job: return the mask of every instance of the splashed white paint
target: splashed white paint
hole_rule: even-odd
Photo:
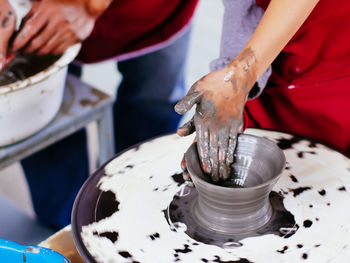
[[[228,250],[212,245],[201,243],[193,245],[194,240],[181,231],[176,232],[172,231],[165,218],[162,211],[169,205],[174,195],[181,189],[171,176],[180,172],[180,161],[184,153],[193,140],[192,136],[178,140],[177,135],[169,135],[144,144],[137,150],[133,149],[121,155],[108,164],[105,171],[108,176],[102,178],[100,188],[104,191],[111,191],[115,193],[120,204],[119,210],[110,217],[93,224],[83,227],[81,234],[86,247],[95,258],[97,262],[129,262],[133,260],[145,263],[152,262],[166,263],[176,261],[174,254],[178,254],[179,262],[202,262],[202,257],[213,263],[218,255],[222,261],[233,261],[245,258],[253,262],[348,262],[350,258],[350,233],[350,209],[347,209],[350,202],[350,173],[347,169],[350,161],[339,153],[319,144],[314,148],[310,148],[308,141],[303,140],[293,145],[293,148],[284,150],[290,168],[284,171],[274,190],[284,192],[284,205],[295,217],[296,221],[300,228],[291,238],[283,238],[272,234],[256,237],[247,238],[241,241],[243,246]],[[272,140],[283,138],[290,139],[290,135],[267,131],[248,129],[247,133],[267,137]],[[114,231],[120,233],[117,242],[113,243],[106,238],[93,235],[95,231],[99,232]],[[313,188],[294,197],[291,189],[309,186]],[[304,159],[297,156],[298,151],[315,151],[317,154],[307,154]],[[192,251],[188,253],[176,253],[174,249],[183,249],[186,243]],[[128,251],[133,258],[126,258],[118,254],[118,251]],[[303,222],[308,219],[314,223],[308,228],[303,227]],[[148,237],[155,233],[159,233],[159,238],[152,240]],[[297,183],[293,182],[290,178],[291,173],[298,179]],[[327,192],[323,197],[317,192],[323,189]],[[289,247],[283,253],[277,252],[285,246]],[[338,191],[344,185],[348,191]],[[307,256],[307,261],[302,258],[304,252]],[[298,248],[296,244],[302,244],[303,248]],[[127,165],[133,165],[133,168],[126,168]],[[156,188],[165,190],[153,191]],[[126,171],[122,175],[119,171]]]

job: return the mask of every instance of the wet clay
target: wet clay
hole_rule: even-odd
[[[176,229],[182,224],[186,224],[186,233],[191,237],[197,241],[209,244],[214,244],[223,247],[231,248],[243,245],[239,241],[248,237],[272,234],[283,237],[288,238],[296,233],[299,228],[296,224],[294,215],[285,208],[283,201],[284,198],[276,192],[272,191],[269,196],[269,201],[272,207],[272,215],[270,219],[266,224],[259,228],[249,232],[233,234],[227,234],[213,231],[198,224],[192,215],[191,211],[193,208],[193,203],[196,198],[198,198],[198,194],[195,188],[191,188],[191,194],[184,196],[175,196],[170,205],[168,210],[164,214],[170,226],[174,228],[174,231],[180,231]]]
[[[189,235],[195,238],[201,235],[203,243],[203,236],[207,239],[206,243],[223,245],[227,238],[237,241],[243,238],[276,231],[280,234],[280,228],[289,229],[294,225],[294,218],[285,211],[282,200],[274,194],[270,195],[271,190],[278,180],[285,166],[285,156],[275,143],[267,139],[251,135],[239,134],[235,155],[235,162],[232,166],[235,175],[227,182],[229,187],[218,186],[212,183],[211,178],[202,171],[199,162],[196,144],[192,144],[185,154],[185,159],[188,170],[196,189],[187,188],[188,196],[183,197],[187,201],[183,201],[178,197],[171,203],[170,210],[176,210],[175,214],[170,214],[171,221],[184,223]],[[275,200],[270,200],[272,195]]]
[[[94,89],[92,89],[91,93],[97,97],[98,98],[94,101],[89,100],[91,99],[81,99],[79,102],[81,106],[85,107],[89,106],[93,107],[95,106],[101,101],[109,97],[108,96],[108,95],[98,90]]]
[[[236,145],[236,139],[237,135],[242,129],[242,118],[244,106],[250,91],[257,79],[257,61],[253,50],[247,48],[235,59],[226,67],[215,72],[211,72],[196,82],[191,88],[186,96],[175,106],[175,110],[180,114],[186,113],[192,106],[197,105],[195,114],[193,120],[186,124],[177,131],[180,136],[186,135],[194,130],[191,126],[195,126],[197,137],[197,144],[199,156],[203,171],[211,175],[213,181],[215,182],[227,180],[230,176],[230,165],[234,160],[233,156]]]
[[[59,56],[47,55],[40,56],[33,54],[24,54],[17,52],[14,58],[10,63],[4,70],[0,72],[0,87],[9,84],[13,83],[20,80],[23,80],[36,74],[44,70],[58,60]]]

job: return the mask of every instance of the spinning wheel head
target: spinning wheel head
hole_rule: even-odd
[[[226,182],[220,182],[219,185],[211,183],[210,176],[203,173],[200,167],[196,146],[194,143],[185,154],[187,168],[198,192],[198,199],[193,203],[192,216],[197,223],[207,229],[218,232],[236,235],[253,232],[260,228],[269,222],[273,214],[273,210],[270,203],[269,195],[273,187],[278,180],[285,165],[285,157],[283,151],[273,142],[267,139],[251,135],[239,134],[231,178]]]

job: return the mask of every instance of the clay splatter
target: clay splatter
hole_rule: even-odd
[[[313,148],[317,148],[317,146],[316,142],[310,141],[309,145],[308,146],[308,147]]]
[[[311,188],[313,187],[308,187],[309,186],[305,187],[301,187],[293,189],[287,189],[291,192],[293,192],[293,196],[295,197],[299,195],[305,191],[313,189]]]
[[[298,183],[298,181],[296,177],[294,175],[290,174],[290,176],[289,176],[294,183]]]
[[[285,252],[288,248],[288,246],[284,246],[283,249],[279,250],[276,251],[279,253],[284,254]]]
[[[325,196],[326,195],[326,191],[323,189],[317,192],[322,196]]]
[[[289,149],[293,148],[293,145],[300,142],[301,140],[301,138],[293,137],[290,139],[282,138],[277,140],[277,143],[279,147],[283,150]]]
[[[310,226],[314,223],[310,220],[306,220],[303,222],[303,226],[306,228],[312,227]]]
[[[172,177],[174,181],[178,183],[178,186],[182,185],[185,181],[183,178],[182,173],[177,173],[171,176]]]
[[[156,234],[153,234],[149,236],[151,239],[152,240],[156,240],[154,239],[160,238],[160,234],[158,233],[154,233]]]
[[[93,234],[101,237],[105,237],[109,239],[112,243],[115,243],[118,239],[119,235],[118,232],[106,232],[100,233],[94,232]]]
[[[301,151],[297,153],[297,156],[300,158],[304,158],[304,154],[308,153],[309,154],[314,154],[315,156],[316,152],[312,151]]]
[[[120,255],[125,258],[132,258],[132,255],[127,251],[119,251],[119,255]]]
[[[220,257],[219,256],[215,256],[215,260],[213,260],[213,262],[222,263],[253,263],[245,258],[241,258],[238,260],[233,260],[235,261],[231,260],[227,261],[222,261]]]
[[[337,189],[340,191],[346,191],[346,190],[345,186],[343,186]]]
[[[189,245],[185,244],[184,247],[184,249],[175,249],[175,252],[178,253],[185,253],[183,254],[188,253],[193,251],[189,248]]]

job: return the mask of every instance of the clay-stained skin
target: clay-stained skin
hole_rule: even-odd
[[[11,10],[9,11],[8,11],[7,15],[3,18],[1,24],[2,28],[3,28],[7,27],[11,17],[13,14]]]
[[[257,78],[256,57],[251,49],[247,48],[234,60],[226,67],[218,71],[207,74],[193,85],[186,96],[175,106],[175,110],[180,114],[184,114],[196,104],[196,112],[193,119],[178,130],[178,135],[183,136],[190,134],[195,128],[197,136],[198,151],[203,171],[211,175],[213,181],[225,180],[230,177],[230,165],[234,160],[233,156],[236,143],[236,138],[237,134],[242,128],[242,116],[245,103],[249,92]]]
[[[15,30],[16,22],[16,16],[11,6],[8,2],[7,0],[0,0],[0,71],[3,69],[7,62],[8,50],[8,44],[12,35]]]

